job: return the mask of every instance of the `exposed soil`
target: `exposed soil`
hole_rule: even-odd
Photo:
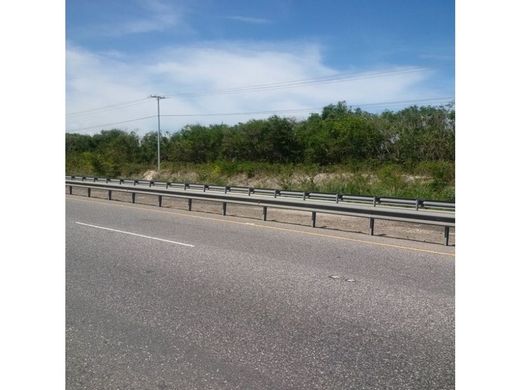
[[[348,182],[354,178],[356,174],[349,172],[323,172],[315,174],[309,174],[301,172],[296,172],[288,176],[282,175],[272,175],[256,174],[250,177],[244,173],[238,173],[225,178],[228,185],[239,186],[246,186],[258,188],[281,188],[285,186],[297,187],[302,187],[309,183],[313,183],[320,186],[331,182],[338,181]],[[175,172],[165,172],[159,176],[155,170],[148,170],[141,175],[142,179],[149,180],[186,181],[186,182],[197,183],[205,182],[196,171],[181,169]],[[429,176],[413,175],[402,175],[402,179],[407,183],[425,183],[429,182],[433,179]],[[371,184],[377,183],[378,179],[375,174],[365,173],[358,173],[358,175]]]

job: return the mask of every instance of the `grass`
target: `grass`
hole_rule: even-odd
[[[379,164],[375,162],[354,162],[342,165],[321,166],[310,164],[275,164],[256,162],[242,162],[218,161],[216,162],[199,164],[163,162],[160,176],[154,175],[155,179],[179,182],[195,182],[219,185],[241,185],[262,188],[277,188],[291,190],[338,193],[344,194],[389,196],[451,201],[455,201],[455,166],[453,162],[423,162],[405,165],[389,164]],[[154,166],[138,164],[128,164],[116,167],[108,167],[104,174],[97,173],[92,164],[78,164],[74,162],[67,162],[67,174],[82,175],[93,175],[113,177],[143,177],[146,172],[154,170]],[[116,173],[111,175],[110,170]]]

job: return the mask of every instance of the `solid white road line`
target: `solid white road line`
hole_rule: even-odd
[[[189,247],[194,247],[194,245],[178,242],[160,238],[145,235],[124,231],[111,228],[88,224],[76,221],[75,223],[81,225],[99,229],[106,230],[119,233],[135,236],[154,240],[170,243]]]
[[[127,204],[100,199],[92,198],[81,199],[74,196],[76,195],[66,195],[67,201],[74,201],[93,204],[94,203],[121,208],[145,210],[148,212],[175,215],[187,218],[192,218],[215,221],[219,223],[224,223],[253,226],[259,228],[284,231],[301,234],[341,240],[361,243],[373,246],[387,247],[418,252],[422,252],[439,255],[443,255],[455,257],[455,253],[446,252],[442,252],[421,248],[392,244],[381,242],[371,241],[342,236],[323,234],[301,230],[291,229],[267,225],[259,223],[258,224],[227,219],[207,217],[199,215],[187,214],[183,212],[176,212],[166,208],[160,209],[154,206],[145,205]]]

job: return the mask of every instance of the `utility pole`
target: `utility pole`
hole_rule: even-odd
[[[148,97],[157,99],[157,119],[158,123],[157,136],[157,169],[158,175],[160,172],[160,137],[161,139],[160,130],[160,101],[161,99],[165,99],[165,96],[153,95],[151,95]]]

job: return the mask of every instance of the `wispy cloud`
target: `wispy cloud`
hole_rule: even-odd
[[[174,28],[190,29],[185,21],[186,15],[186,9],[175,2],[167,2],[160,0],[138,0],[132,4],[136,9],[135,15],[125,16],[120,16],[114,20],[90,27],[89,30],[92,34],[114,37],[135,34],[163,31]]]
[[[207,123],[224,122],[230,124],[260,116],[254,115],[239,117],[196,117],[188,118],[170,117],[166,115],[262,111],[319,107],[345,99],[348,104],[357,104],[403,100],[410,100],[442,95],[425,84],[431,74],[430,70],[411,67],[386,67],[367,69],[335,69],[324,64],[319,45],[304,43],[260,45],[244,42],[226,43],[166,48],[146,56],[146,60],[100,55],[72,45],[67,48],[67,112],[74,112],[144,98],[151,94],[164,94],[172,97],[161,102],[161,111],[165,116],[160,123],[166,131],[175,131],[190,123]],[[155,104],[145,100],[127,107],[82,115],[70,115],[67,119],[67,130],[81,129],[91,126],[154,115]],[[215,94],[211,92],[246,86],[316,78],[340,73],[351,72],[355,79],[290,87],[275,88],[238,94]],[[151,120],[122,125],[128,129],[138,129],[142,133],[155,128],[155,120]],[[100,127],[81,131],[93,133],[99,131]],[[373,72],[379,72],[379,76],[373,78]]]
[[[235,15],[237,16],[227,16],[226,19],[228,19],[246,23],[255,24],[267,24],[272,23],[272,20],[263,18],[251,17],[245,16],[241,16]]]
[[[454,60],[454,55],[450,54],[440,54],[424,53],[426,54],[421,54],[420,53],[419,58],[427,60],[441,61],[445,62]]]

